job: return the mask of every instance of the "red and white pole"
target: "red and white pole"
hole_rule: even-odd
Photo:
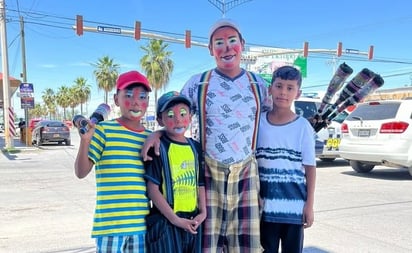
[[[9,107],[8,113],[9,125],[9,132],[10,138],[14,138],[16,135],[15,123],[13,122],[15,122],[14,111],[12,107]]]
[[[6,119],[6,114],[10,115],[9,114],[9,109],[11,104],[10,97],[10,84],[8,66],[8,59],[6,23],[5,0],[0,0],[0,35],[1,53],[1,57],[3,77],[3,100],[5,124],[5,132],[6,130],[5,140],[6,148],[14,148],[14,138],[10,138],[10,121]],[[14,126],[14,121],[12,125]]]

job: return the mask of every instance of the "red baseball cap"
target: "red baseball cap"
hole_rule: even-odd
[[[129,85],[134,84],[140,84],[144,86],[148,91],[152,91],[149,82],[146,77],[137,71],[128,71],[130,72],[126,72],[119,75],[117,80],[116,83],[116,89],[121,90],[126,89]]]

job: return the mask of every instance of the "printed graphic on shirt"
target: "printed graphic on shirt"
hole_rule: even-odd
[[[195,159],[190,145],[180,145],[172,143],[171,142],[168,152],[169,161],[172,180],[173,184],[174,202],[174,211],[176,212],[180,211],[187,212],[191,212],[195,210],[197,205],[197,177],[195,167]]]

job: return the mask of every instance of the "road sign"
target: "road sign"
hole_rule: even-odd
[[[347,49],[346,48],[345,53],[350,54],[358,54],[361,52],[357,49]]]
[[[34,107],[34,93],[33,84],[31,83],[21,83],[20,85],[20,89],[21,109],[33,109]]]
[[[97,31],[99,32],[112,33],[117,34],[121,34],[121,29],[116,27],[111,27],[101,26],[97,26]]]

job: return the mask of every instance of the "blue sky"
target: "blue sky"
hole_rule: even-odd
[[[71,27],[75,23],[75,15],[82,15],[86,26],[113,26],[132,31],[135,21],[141,21],[142,32],[151,32],[179,38],[183,38],[185,30],[191,30],[193,40],[205,43],[209,28],[213,22],[222,16],[222,12],[207,0],[155,1],[143,0],[121,0],[117,1],[99,0],[75,0],[67,1],[45,0],[5,0],[6,4],[9,74],[18,78],[22,70],[22,64],[19,15],[23,16],[25,23],[25,43],[27,75],[27,81],[34,84],[36,102],[41,101],[41,94],[47,88],[57,89],[63,85],[71,86],[77,77],[84,77],[93,88],[89,111],[103,101],[104,93],[96,89],[96,83],[92,73],[94,68],[90,64],[107,55],[120,65],[121,72],[133,69],[140,70],[139,61],[143,54],[140,47],[148,44],[147,38],[137,41],[130,37],[87,32],[78,37]],[[356,49],[364,52],[368,51],[370,45],[374,45],[374,60],[368,61],[366,56],[346,55],[338,59],[337,64],[345,62],[353,68],[355,74],[363,68],[368,68],[384,77],[385,85],[380,89],[402,87],[412,84],[412,32],[412,17],[410,0],[389,1],[349,0],[338,2],[318,0],[294,1],[252,0],[237,6],[227,12],[225,16],[237,20],[247,44],[294,49],[301,49],[305,41],[309,42],[309,49],[336,49],[338,41],[343,43],[343,49]],[[172,59],[176,66],[166,90],[179,90],[191,75],[214,67],[214,61],[206,48],[194,46],[187,50],[183,44],[170,43],[168,49],[173,52]],[[303,82],[303,90],[307,92],[325,90],[333,74],[333,56],[308,53],[308,75]],[[14,96],[14,106],[20,116],[20,100]]]

